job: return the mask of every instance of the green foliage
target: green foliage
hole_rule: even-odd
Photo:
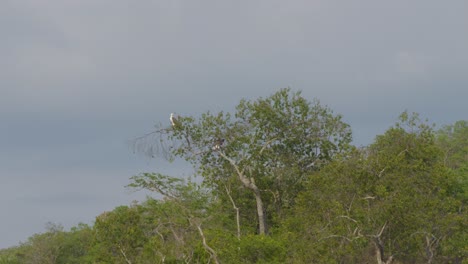
[[[284,263],[286,256],[286,249],[283,242],[273,239],[272,237],[255,235],[250,235],[242,238],[239,244],[240,249],[239,256],[240,254],[241,263]]]
[[[451,233],[446,242],[442,246],[442,251],[447,255],[457,256],[458,259],[468,258],[468,248],[467,244],[468,234],[467,228],[468,224],[468,215],[465,208],[468,198],[468,122],[464,119],[451,125],[445,126],[437,132],[437,143],[443,151],[443,159],[444,165],[450,169],[454,175],[456,183],[452,185],[450,189],[447,189],[447,193],[455,196],[462,202],[459,206],[459,213],[448,216],[460,224],[452,226]]]
[[[288,89],[283,89],[270,96],[251,101],[241,100],[234,113],[205,113],[199,118],[188,116],[178,117],[177,122],[173,127],[161,129],[155,132],[159,137],[158,148],[154,148],[154,144],[148,144],[145,153],[151,152],[155,149],[164,149],[170,161],[179,156],[192,163],[199,175],[203,176],[205,184],[212,188],[217,197],[228,202],[231,198],[236,202],[242,201],[242,215],[248,219],[256,219],[260,234],[268,226],[274,227],[282,217],[283,209],[293,206],[295,197],[302,187],[302,182],[306,175],[321,168],[338,154],[348,150],[351,139],[351,131],[340,115],[336,115],[328,108],[321,105],[317,100],[310,102],[303,98],[299,92],[295,93]],[[224,186],[232,185],[232,198],[226,197]],[[165,190],[155,190],[161,193]]]
[[[215,257],[209,248],[208,244],[205,245],[200,242],[207,238],[204,236],[202,226],[207,219],[209,211],[213,203],[210,195],[205,188],[200,185],[190,181],[187,182],[183,180],[160,174],[146,173],[132,177],[132,183],[127,186],[131,188],[143,188],[157,192],[165,197],[163,202],[151,199],[141,206],[144,208],[144,225],[150,228],[151,234],[149,244],[145,248],[145,258],[150,255],[155,256],[162,261],[169,262],[187,261],[195,263],[205,263],[210,259]]]
[[[193,164],[204,180],[200,183],[157,173],[143,173],[132,177],[128,187],[135,190],[145,189],[162,195],[162,199],[147,198],[144,202],[121,206],[97,216],[93,226],[81,224],[66,232],[60,225],[48,224],[45,233],[32,235],[26,242],[16,247],[0,250],[0,263],[134,263],[410,263],[468,263],[468,215],[466,211],[468,173],[467,169],[468,135],[467,121],[460,121],[436,131],[416,114],[402,113],[399,121],[382,135],[377,136],[373,144],[359,149],[349,145],[351,138],[349,126],[342,122],[341,117],[316,101],[308,102],[299,94],[283,89],[269,97],[252,101],[242,100],[234,113],[205,113],[200,118],[179,117],[175,125],[158,131],[169,158],[182,157]],[[260,212],[265,213],[269,230],[268,235],[259,235]]]
[[[83,263],[85,262],[92,243],[93,236],[93,232],[91,227],[85,224],[78,224],[78,226],[72,227],[70,231],[62,233],[63,238],[59,256],[57,259],[56,263],[77,264]]]
[[[281,239],[270,236],[254,235],[249,235],[243,236],[239,239],[232,234],[228,233],[224,230],[216,229],[209,229],[207,232],[207,237],[209,237],[210,243],[217,253],[221,263],[285,263],[287,253],[285,243]]]
[[[21,244],[20,246],[11,248],[4,251],[0,252],[0,263],[62,263],[67,264],[80,263],[84,263],[92,237],[90,227],[81,223],[68,232],[63,231],[63,228],[59,225],[48,223],[46,227],[47,231],[41,234],[36,234],[30,237],[27,242]]]
[[[461,169],[465,172],[467,171],[468,161],[468,121],[463,120],[455,123],[456,124],[445,126],[437,132],[437,139],[438,143],[444,152],[444,162],[447,167],[454,169]]]
[[[94,226],[94,239],[91,253],[96,261],[99,263],[120,263],[135,262],[136,257],[140,254],[144,244],[146,243],[146,238],[140,226],[141,215],[138,206],[121,206],[110,212],[106,212],[97,217]]]
[[[23,257],[25,249],[23,245],[23,247],[20,247],[16,246],[18,247],[13,247],[5,249],[0,250],[0,264],[21,264],[22,262]]]
[[[368,252],[379,250],[383,261],[391,256],[403,262],[444,261],[460,258],[467,253],[460,242],[468,237],[462,226],[466,227],[466,212],[460,210],[462,203],[452,189],[457,183],[450,171],[444,166],[440,149],[436,145],[431,127],[419,122],[417,115],[409,116],[404,112],[400,123],[390,129],[383,135],[377,137],[375,143],[369,147],[361,150],[355,150],[342,159],[337,159],[318,173],[311,176],[305,191],[298,197],[297,204],[284,228],[291,233],[292,249],[295,258],[303,258],[305,262],[321,258],[323,262],[364,262],[369,256]],[[443,248],[453,243],[457,245],[449,248],[454,251],[450,253]],[[302,244],[304,240],[314,241],[304,248]],[[451,239],[455,233],[457,238]]]
[[[451,169],[457,176],[458,188],[463,190],[457,190],[456,192],[460,193],[460,197],[465,203],[468,202],[468,121],[462,120],[464,121],[459,121],[452,125],[445,126],[437,132],[437,142],[444,154],[443,158],[444,160],[444,164]]]

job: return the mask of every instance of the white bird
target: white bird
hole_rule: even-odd
[[[169,117],[172,126],[174,127],[175,126],[177,121],[173,113],[170,114],[170,119]]]

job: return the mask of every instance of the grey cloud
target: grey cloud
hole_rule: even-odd
[[[78,218],[92,220],[95,215],[116,205],[129,202],[131,196],[123,188],[130,176],[142,171],[161,170],[177,174],[190,175],[177,169],[180,164],[167,164],[133,155],[126,141],[152,130],[154,124],[168,122],[169,112],[196,115],[207,110],[232,110],[241,98],[267,96],[280,88],[289,86],[302,92],[309,99],[316,97],[343,116],[353,127],[357,144],[368,144],[376,134],[384,131],[403,110],[416,111],[442,125],[466,118],[468,90],[468,33],[468,2],[461,0],[446,2],[432,0],[379,2],[370,0],[352,1],[206,1],[83,1],[33,0],[17,1],[7,0],[0,4],[0,120],[0,176],[3,182],[0,188],[0,201],[14,212],[1,230],[0,247],[10,245],[32,233],[41,231],[45,221],[62,222],[68,227]],[[95,201],[92,208],[87,208],[90,199]],[[79,208],[79,214],[73,214],[73,208]],[[70,209],[62,204],[74,204]]]

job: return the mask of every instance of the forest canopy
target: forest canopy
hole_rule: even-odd
[[[45,233],[33,235],[18,246],[0,250],[0,263],[277,263],[468,263],[468,217],[465,206],[468,199],[468,120],[463,120],[438,128],[420,119],[417,113],[402,112],[395,124],[376,137],[372,144],[362,147],[353,146],[351,128],[342,118],[317,100],[310,101],[289,89],[282,89],[270,96],[253,100],[241,100],[234,112],[207,112],[199,116],[171,115],[171,123],[157,126],[156,130],[135,140],[135,149],[150,156],[159,156],[171,160],[180,159],[192,165],[201,182],[155,172],[147,172],[131,177],[127,188],[134,190],[147,189],[163,199],[152,198],[129,205],[123,205],[97,216],[92,225],[81,224],[66,232],[60,225],[48,225]]]

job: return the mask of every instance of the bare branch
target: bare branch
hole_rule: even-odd
[[[358,221],[348,216],[342,215],[337,217],[341,218],[345,218],[356,223],[358,223]]]
[[[129,264],[133,264],[132,263],[127,257],[121,246],[122,245],[118,245],[119,250],[127,263]]]
[[[240,214],[239,209],[236,205],[230,193],[231,192],[226,185],[224,185],[226,192],[236,212],[236,216],[237,232],[237,237],[239,241],[240,239],[241,234],[240,225]]]
[[[138,152],[152,158],[156,156],[162,156],[166,159],[169,159],[170,152],[169,149],[173,146],[175,142],[173,142],[170,147],[167,144],[168,140],[168,136],[172,128],[159,128],[142,136],[135,138],[130,141],[133,151],[134,152]]]
[[[354,194],[349,206],[348,207],[347,212],[348,210],[348,214],[350,212],[355,198],[356,194]]]
[[[254,192],[257,208],[257,213],[259,225],[259,232],[262,236],[266,234],[266,222],[264,212],[264,208],[262,199],[260,191],[258,187],[256,186],[254,178],[252,177],[249,178],[244,175],[244,168],[240,171],[239,167],[234,160],[228,157],[221,151],[219,151],[220,156],[229,161],[236,171],[239,179],[244,186]]]
[[[209,253],[211,257],[214,261],[217,264],[219,264],[219,259],[218,261],[217,255],[213,248],[212,248],[208,245],[206,241],[206,237],[204,235],[203,231],[201,227],[201,224],[196,223],[195,225],[197,228],[199,232],[201,239],[202,237],[202,242],[203,246],[208,253]],[[191,221],[193,220],[189,219],[190,222],[193,222]]]
[[[387,168],[383,168],[378,175],[379,179],[381,177],[383,173],[386,169]]]
[[[265,150],[267,146],[271,144],[273,141],[277,139],[278,138],[272,138],[271,140],[267,141],[261,149],[259,153],[260,154],[262,154],[264,150]]]
[[[381,237],[382,234],[387,224],[387,222],[385,222],[385,223],[382,227],[380,232],[379,233],[376,237]]]

